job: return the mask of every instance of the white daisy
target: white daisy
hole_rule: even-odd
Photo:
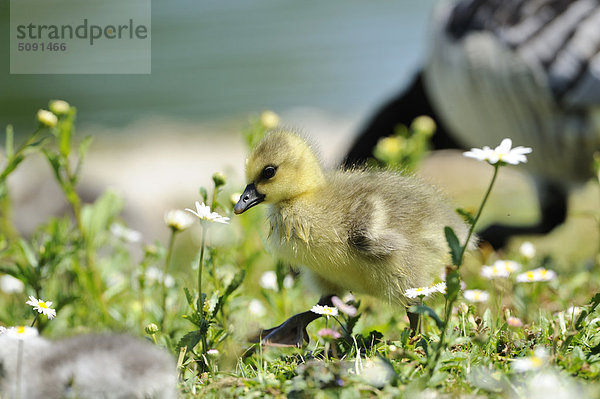
[[[24,288],[24,283],[20,280],[10,275],[4,275],[0,277],[0,290],[7,294],[23,292]]]
[[[544,348],[540,347],[536,348],[533,355],[528,357],[516,359],[513,360],[512,365],[513,370],[517,372],[523,372],[540,369],[544,366],[548,357],[548,351]]]
[[[535,256],[536,252],[536,248],[535,247],[531,242],[527,241],[523,243],[522,243],[519,249],[520,254],[527,259],[531,259]]]
[[[206,353],[208,354],[206,355],[213,356],[217,356],[219,355],[219,351],[216,349],[209,349]]]
[[[491,164],[509,164],[516,165],[520,163],[526,163],[527,159],[525,155],[531,153],[532,148],[519,146],[512,149],[512,141],[510,138],[506,138],[493,150],[487,146],[486,146],[481,149],[473,148],[469,151],[462,153],[466,157],[473,158],[482,161],[486,161]]]
[[[260,317],[264,316],[266,314],[266,310],[264,306],[260,301],[256,299],[252,299],[249,304],[248,307],[248,311],[249,311],[251,315],[255,316]]]
[[[493,265],[491,266],[483,266],[480,273],[481,276],[488,279],[501,278],[508,278],[510,273],[506,270],[503,268],[499,268]]]
[[[316,305],[314,305],[311,309],[312,312],[329,317],[330,316],[337,316],[338,314],[338,309],[335,307]]]
[[[188,213],[184,211],[180,210],[171,210],[166,213],[164,218],[166,225],[174,231],[181,231],[185,230],[191,226],[194,222],[194,218]]]
[[[142,242],[141,241],[143,237],[142,233],[132,229],[130,229],[121,224],[117,223],[113,223],[110,227],[110,231],[114,236],[127,242],[134,243]]]
[[[430,295],[430,294],[434,292],[431,287],[420,287],[416,288],[410,288],[405,291],[404,295],[409,298],[426,297]]]
[[[202,222],[206,221],[213,222],[228,224],[230,218],[224,217],[220,215],[216,212],[211,212],[210,207],[197,201],[195,203],[196,210],[195,211],[191,209],[187,208],[185,210],[193,214],[199,218]]]
[[[431,286],[430,288],[432,292],[438,292],[444,294],[446,294],[447,290],[447,286],[445,281],[444,281]]]
[[[14,339],[19,339],[21,340],[29,338],[38,336],[38,331],[35,327],[21,326],[17,326],[15,327],[11,327],[5,330],[6,337]]]
[[[37,299],[33,296],[29,296],[29,300],[25,303],[31,306],[40,313],[46,315],[49,319],[53,319],[56,315],[56,310],[51,308],[52,302],[50,301],[44,301],[41,299]]]
[[[265,271],[261,276],[259,283],[262,288],[265,289],[276,291],[278,291],[277,277],[275,272],[273,271]]]
[[[556,274],[553,270],[548,270],[542,267],[517,275],[516,280],[518,282],[541,282],[550,281],[556,278]]]
[[[346,303],[336,296],[333,296],[331,299],[333,305],[337,308],[343,313],[347,315],[352,317],[356,315],[357,311],[356,307],[353,306]]]
[[[473,290],[466,290],[463,294],[464,298],[471,302],[486,302],[489,298],[489,293],[485,291],[475,289]]]
[[[523,325],[523,324],[522,320],[518,318],[513,316],[509,316],[507,319],[507,324],[512,327],[522,327]]]

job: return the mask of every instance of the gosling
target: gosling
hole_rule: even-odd
[[[409,288],[429,285],[439,273],[448,257],[448,249],[444,234],[444,226],[450,226],[462,241],[466,240],[468,229],[466,225],[444,198],[435,188],[414,177],[383,170],[341,170],[325,173],[312,148],[298,135],[285,131],[269,132],[248,157],[246,168],[247,187],[234,208],[234,214],[240,214],[262,202],[270,205],[268,216],[270,223],[269,244],[278,257],[292,264],[305,266],[309,279],[323,294],[319,304],[329,304],[331,296],[348,291],[366,294],[396,305],[406,306],[411,304],[403,293]],[[305,326],[319,316],[309,311],[293,316],[280,326],[261,332],[262,342],[270,345],[301,346],[304,340],[309,341]],[[412,329],[416,324],[416,315],[409,314]]]
[[[177,370],[174,359],[165,351],[147,342],[118,334],[97,334],[77,336],[54,342],[50,341],[38,336],[29,337],[22,340],[4,334],[0,336],[0,398],[55,399],[73,397],[84,399],[118,398],[139,399],[145,398],[164,399],[176,399]],[[17,371],[17,364],[21,364],[21,370]]]

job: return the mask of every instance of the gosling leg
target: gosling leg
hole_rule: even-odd
[[[279,326],[261,331],[255,336],[248,340],[253,343],[260,343],[268,346],[301,347],[305,341],[309,343],[309,337],[306,328],[310,323],[320,317],[320,315],[311,311],[305,311],[291,317]],[[320,306],[331,306],[331,297],[334,295],[322,296],[318,303]]]
[[[407,316],[409,320],[410,330],[411,328],[411,337],[415,336],[418,333],[420,333],[420,328],[419,319],[420,315],[416,313],[409,312],[407,307]]]

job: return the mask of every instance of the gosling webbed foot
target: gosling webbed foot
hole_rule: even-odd
[[[279,326],[272,328],[263,330],[256,336],[250,339],[250,342],[255,343],[259,343],[269,346],[294,347],[300,347],[303,345],[304,341],[309,342],[309,337],[306,328],[310,322],[321,316],[311,311],[306,311],[292,316]]]
[[[308,344],[310,341],[306,328],[311,322],[322,316],[321,315],[310,311],[305,311],[291,317],[279,326],[268,329],[262,330],[255,336],[248,340],[252,343],[260,343],[269,346],[292,347],[302,347],[305,340]],[[318,304],[331,306],[331,295],[320,297]]]

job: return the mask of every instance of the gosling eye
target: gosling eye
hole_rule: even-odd
[[[262,174],[262,178],[266,180],[271,179],[275,175],[277,168],[274,166],[267,166],[263,169]]]

